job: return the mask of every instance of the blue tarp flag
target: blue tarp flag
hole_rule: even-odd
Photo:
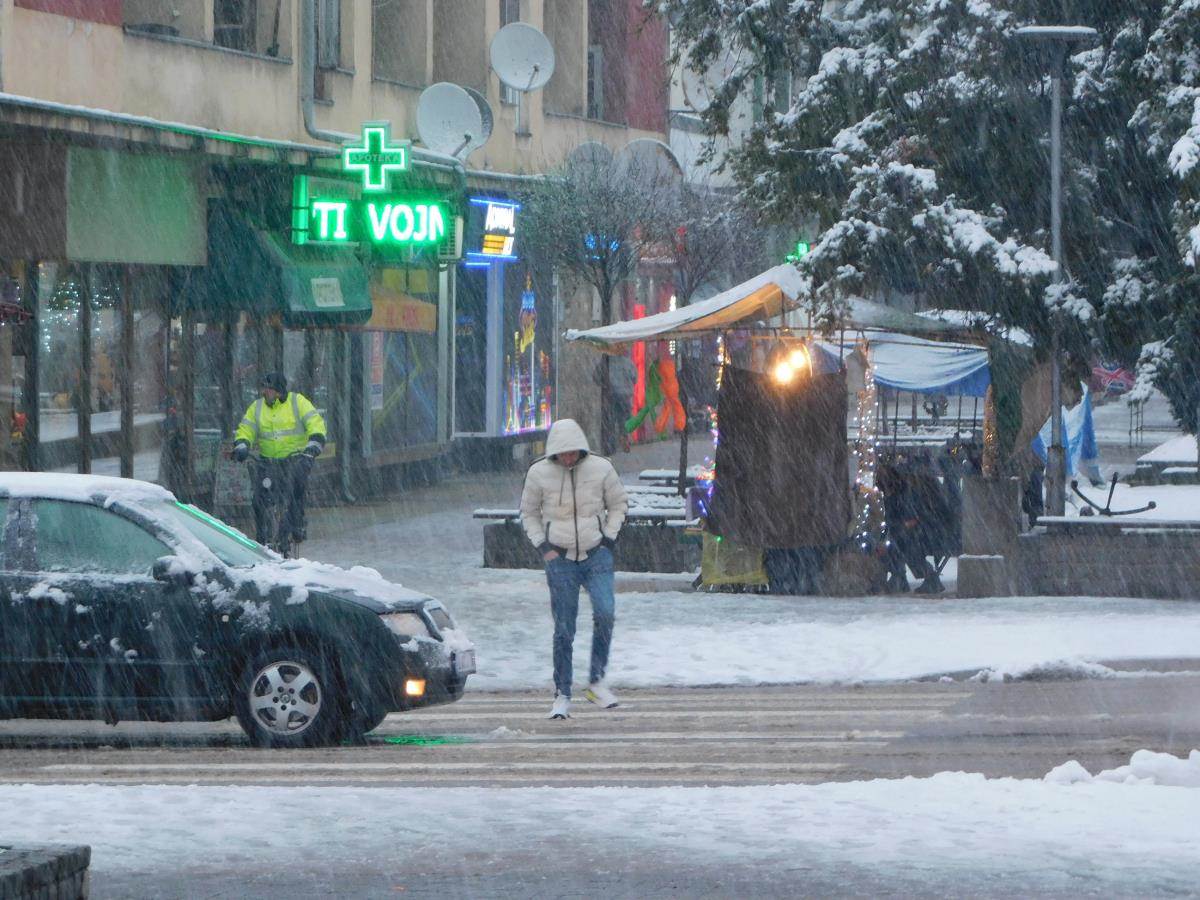
[[[877,386],[911,393],[956,395],[984,397],[990,382],[987,349],[969,345],[931,341],[898,333],[882,333],[867,340],[869,360]],[[819,346],[827,353],[838,355],[838,344],[821,342]],[[854,345],[842,344],[842,353],[853,352]]]
[[[1066,452],[1066,466],[1068,474],[1075,474],[1085,477],[1094,482],[1100,481],[1099,463],[1090,392],[1084,385],[1081,402],[1071,409],[1063,408],[1064,447]],[[1031,444],[1032,450],[1044,463],[1047,458],[1047,448],[1051,440],[1051,423],[1049,418]]]

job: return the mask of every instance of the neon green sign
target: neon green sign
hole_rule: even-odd
[[[409,170],[411,142],[391,140],[389,121],[364,123],[361,143],[344,146],[342,153],[342,171],[361,181],[361,190],[369,196],[359,198],[359,185],[316,177],[296,175],[293,185],[292,220],[292,239],[295,244],[319,243],[344,244],[367,242],[381,246],[417,247],[438,245],[446,239],[450,211],[443,201],[407,196],[378,196],[389,189],[393,174]]]
[[[809,243],[805,241],[799,241],[795,246],[794,253],[786,255],[786,261],[794,263],[805,257],[809,252],[811,248]]]
[[[435,245],[445,240],[447,228],[447,213],[444,204],[434,201],[414,201],[396,198],[356,201],[340,199],[310,199],[306,242],[350,243],[366,240],[378,245]]]
[[[391,173],[408,171],[411,141],[391,142],[389,121],[377,121],[364,123],[361,146],[345,146],[342,153],[342,169],[348,173],[361,174],[364,191],[379,192],[388,190]]]

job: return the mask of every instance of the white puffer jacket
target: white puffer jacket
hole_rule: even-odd
[[[552,425],[547,439],[546,455],[531,466],[527,473],[521,501],[522,524],[530,541],[543,552],[553,547],[573,560],[583,559],[606,538],[615,542],[625,517],[628,503],[625,490],[609,459],[590,454],[586,437],[578,424],[572,419],[562,419]],[[558,462],[555,455],[575,450],[584,454],[570,470]]]

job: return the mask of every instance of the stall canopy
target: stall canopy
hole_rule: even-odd
[[[295,246],[279,235],[256,227],[236,212],[220,209],[210,218],[209,261],[204,282],[207,309],[217,309],[223,306],[259,314],[281,313],[284,323],[290,327],[347,325],[362,324],[371,318],[372,307],[365,268],[351,249],[333,247]]]
[[[903,334],[882,332],[871,334],[866,343],[868,359],[876,384],[888,388],[913,393],[956,395],[984,397],[991,382],[987,349],[964,344],[931,341]],[[839,356],[839,347],[836,343],[821,341],[817,345],[826,355]],[[857,349],[859,345],[846,342],[840,348],[842,356]]]
[[[775,318],[787,311],[799,308],[810,289],[810,281],[789,263],[773,268],[709,299],[671,311],[585,330],[570,330],[565,334],[568,341],[583,340],[606,352],[622,352],[626,346],[636,341],[682,339],[706,333],[728,330]],[[938,335],[957,333],[962,329],[948,323],[925,318],[860,298],[849,298],[846,302],[847,314],[841,326],[848,331],[883,330],[915,334]]]

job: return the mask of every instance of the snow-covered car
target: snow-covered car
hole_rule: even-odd
[[[284,560],[231,527],[155,485],[129,479],[34,473],[0,473],[0,717],[135,719],[165,721],[219,720],[234,714],[254,743],[269,746],[302,746],[326,743],[374,729],[389,712],[454,701],[462,696],[467,676],[475,670],[475,649],[439,601],[386,581],[374,570],[358,567],[349,570],[304,560]]]

